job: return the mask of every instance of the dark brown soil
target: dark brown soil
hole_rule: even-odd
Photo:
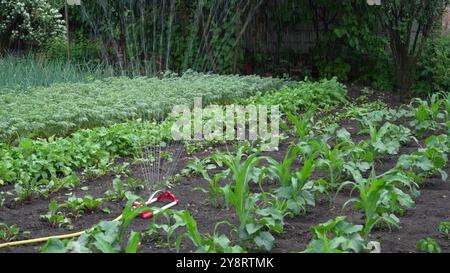
[[[423,185],[420,196],[416,200],[416,208],[408,211],[400,218],[402,227],[398,230],[375,230],[372,234],[372,239],[381,242],[382,252],[417,252],[416,245],[419,240],[429,237],[436,239],[444,252],[450,252],[450,241],[442,236],[437,230],[438,225],[443,221],[450,221],[450,184],[437,178],[432,178]],[[284,233],[276,236],[273,252],[298,252],[304,250],[311,238],[311,227],[339,216],[347,216],[347,219],[355,223],[362,223],[362,213],[348,206],[343,210],[342,205],[350,198],[348,191],[342,191],[332,203],[329,197],[319,197],[315,207],[311,207],[305,215],[285,219]],[[105,203],[103,207],[108,207],[112,214],[106,214],[100,211],[85,215],[73,220],[73,230],[52,227],[47,223],[41,220],[39,216],[47,213],[49,200],[38,199],[26,204],[10,204],[5,207],[0,208],[0,223],[11,225],[15,224],[23,230],[31,232],[31,238],[64,234],[89,228],[101,221],[115,219],[121,212],[125,202]],[[199,178],[182,178],[171,191],[182,201],[175,209],[188,209],[197,222],[201,232],[212,232],[216,223],[226,220],[236,224],[236,217],[233,210],[214,208],[206,204],[207,194],[191,190],[196,187],[203,187],[208,188],[207,182]],[[110,174],[100,178],[83,180],[83,186],[89,186],[87,191],[77,189],[72,192],[78,196],[91,195],[95,197],[102,197],[106,191],[111,188],[114,175]],[[142,241],[140,252],[175,252],[173,246],[168,247],[163,238],[149,238]],[[39,252],[40,245],[28,245],[16,247],[0,249],[0,253],[9,252]],[[398,156],[384,158],[380,163],[378,172],[389,170],[396,164]],[[283,157],[288,147],[288,141],[281,144],[279,152],[270,153],[271,157],[279,160]],[[142,231],[148,226],[149,220],[136,219],[133,224],[132,229]],[[178,159],[182,169],[191,157],[185,153]],[[417,144],[402,148],[401,153],[410,153],[417,150]],[[67,192],[62,192],[50,198],[55,198],[60,202],[68,198]],[[137,166],[133,166],[130,177],[141,178],[140,172]],[[182,248],[182,252],[189,252],[194,250],[191,244],[186,240]],[[351,122],[346,122],[343,126],[350,128],[358,126]],[[202,151],[196,157],[202,157],[211,153]],[[258,186],[252,186],[252,190],[258,190]],[[138,192],[145,197],[146,192]],[[449,174],[449,168],[445,171]]]

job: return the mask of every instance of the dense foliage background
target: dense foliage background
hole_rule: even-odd
[[[16,1],[0,0],[0,52],[18,54],[33,52],[39,59],[46,59],[72,62],[85,69],[110,75],[112,69],[117,74],[134,76],[141,75],[153,75],[167,70],[182,72],[191,69],[202,72],[257,74],[268,76],[281,76],[286,75],[299,77],[330,78],[336,76],[342,81],[358,82],[386,91],[398,90],[399,95],[422,94],[445,90],[448,80],[449,36],[441,32],[441,19],[448,0],[381,1],[382,6],[368,5],[367,0],[346,0],[342,1],[320,0],[260,0],[256,1],[234,0],[156,0],[152,1],[134,0],[110,1],[106,0],[82,1],[81,6],[67,6],[69,32],[67,37],[65,23],[62,18],[65,13],[65,0]],[[306,26],[313,36],[313,45],[304,52],[297,48],[287,50],[285,46],[293,29]],[[262,45],[252,45],[253,34],[259,31],[276,37],[276,47],[270,52],[261,49]],[[265,22],[268,27],[260,30],[255,27]]]

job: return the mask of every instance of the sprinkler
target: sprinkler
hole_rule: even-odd
[[[167,210],[179,204],[179,200],[170,192],[164,192],[158,193],[157,191],[158,195],[155,197],[151,197],[146,203],[147,207],[148,206],[157,202],[167,201],[171,202],[165,206],[161,208],[161,211]],[[154,216],[154,212],[144,212],[139,215],[143,219],[149,219],[153,217]],[[134,202],[132,205],[133,208],[141,207],[145,206],[142,203],[138,202]]]
[[[184,146],[180,141],[165,141],[153,140],[148,144],[142,145],[139,151],[139,155],[138,160],[140,164],[142,176],[145,181],[150,196],[145,204],[148,206],[158,202],[168,201],[170,203],[160,209],[162,210],[167,210],[179,204],[179,201],[172,192],[167,190],[167,185],[169,185],[173,177],[173,173],[178,165],[180,156]],[[154,213],[150,212],[144,212],[139,215],[143,219],[149,219],[153,217]],[[145,205],[139,202],[135,202],[133,205],[134,208]]]
[[[179,201],[172,192],[167,190],[169,184],[173,177],[173,173],[178,165],[180,156],[184,146],[180,141],[152,141],[152,143],[146,145],[142,145],[139,151],[138,159],[142,175],[147,185],[148,192],[150,197],[144,204],[140,202],[134,202],[131,207],[135,208],[152,205],[161,202],[170,202],[164,206],[151,212],[144,212],[139,215],[143,219],[150,219],[155,215],[161,212],[169,209],[179,204]],[[83,235],[85,231],[57,236],[53,236],[33,239],[0,244],[0,248],[4,248],[29,244],[44,243],[51,239],[69,239]],[[119,221],[122,219],[121,215],[112,221]]]

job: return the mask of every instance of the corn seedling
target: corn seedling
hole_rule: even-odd
[[[228,166],[234,182],[221,188],[226,202],[234,207],[237,216],[239,220],[238,233],[241,241],[250,241],[256,244],[256,246],[268,250],[272,248],[274,238],[270,232],[282,232],[283,222],[283,217],[281,212],[272,207],[270,209],[259,209],[257,204],[261,197],[261,195],[249,193],[249,182],[254,175],[253,172],[257,163],[261,160],[257,153],[252,154],[244,159],[244,153],[245,147],[240,146],[237,151],[236,155],[226,154],[222,155],[222,160],[226,166]]]
[[[359,177],[355,177],[356,182],[346,182],[341,185],[339,191],[344,187],[350,185],[359,193],[359,197],[351,199],[344,204],[344,207],[351,203],[355,203],[355,209],[363,209],[365,216],[365,222],[362,234],[367,238],[372,230],[378,223],[382,222],[392,226],[399,227],[399,220],[392,212],[397,210],[397,202],[401,202],[405,205],[412,205],[408,201],[412,202],[412,200],[405,198],[405,194],[397,188],[395,186],[396,183],[402,183],[404,180],[396,177],[377,177],[373,168],[370,176],[366,179]]]
[[[279,162],[270,157],[265,157],[269,164],[268,170],[271,175],[279,180],[282,187],[289,187],[294,174],[293,165],[298,156],[301,148],[295,145],[290,147],[287,151],[283,160]]]
[[[222,190],[220,186],[219,185],[219,181],[223,179],[227,174],[223,172],[219,173],[215,175],[211,178],[209,174],[206,171],[202,173],[203,177],[208,183],[210,187],[208,190],[203,188],[199,188],[199,187],[192,189],[197,191],[201,191],[204,193],[208,193],[209,195],[209,204],[214,207],[218,207],[219,206],[218,199],[222,192]]]
[[[299,146],[294,146],[289,149],[283,161],[279,163],[271,158],[267,158],[270,165],[268,169],[272,172],[272,176],[278,177],[281,183],[281,187],[275,191],[278,198],[285,200],[287,212],[294,215],[298,215],[302,211],[306,211],[306,205],[315,206],[314,195],[312,192],[312,187],[307,187],[307,183],[314,170],[314,162],[316,157],[315,153],[308,156],[310,157],[304,159],[303,165],[299,170],[295,171],[292,170],[292,164],[300,150]]]
[[[344,173],[345,157],[347,154],[347,150],[351,147],[345,142],[339,143],[332,148],[325,142],[318,142],[320,154],[320,158],[316,163],[319,169],[323,169],[327,171],[327,178],[329,182],[329,186],[333,189],[338,188],[342,180]]]
[[[307,140],[307,136],[309,136],[311,132],[313,122],[314,122],[313,118],[315,110],[311,110],[303,114],[301,118],[297,116],[290,113],[286,114],[288,118],[294,127],[295,136],[299,139],[300,142],[305,141]]]
[[[439,94],[433,94],[428,101],[419,99],[418,98],[414,100],[411,106],[415,114],[415,120],[411,121],[411,126],[415,127],[416,131],[420,137],[424,136],[426,132],[434,131],[440,128],[448,115],[448,113],[445,108],[446,108],[446,100],[442,99]]]
[[[217,229],[223,222],[216,224],[214,231],[212,235],[208,234],[204,234],[200,233],[197,227],[197,223],[195,220],[187,210],[186,210],[182,212],[173,212],[177,215],[182,219],[185,224],[186,232],[177,237],[177,250],[179,253],[182,240],[186,237],[189,238],[196,248],[196,253],[243,253],[244,249],[239,246],[232,246],[230,239],[225,235],[217,235]]]

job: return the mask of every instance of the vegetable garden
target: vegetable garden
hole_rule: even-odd
[[[130,204],[147,192],[144,178],[139,171],[135,143],[158,134],[164,134],[174,121],[170,114],[165,120],[131,119],[139,110],[115,116],[112,108],[111,115],[99,120],[100,125],[123,121],[106,127],[79,129],[67,136],[55,136],[43,139],[29,137],[2,144],[1,180],[1,240],[5,242],[63,234],[73,231],[87,230],[81,237],[63,240],[51,239],[46,243],[2,248],[1,251],[36,252],[160,252],[164,251],[231,252],[271,251],[278,252],[384,252],[445,251],[449,248],[448,235],[448,161],[450,122],[449,118],[450,98],[447,94],[436,94],[429,100],[414,99],[409,105],[393,105],[389,99],[369,90],[348,89],[334,79],[317,82],[285,82],[256,78],[238,78],[231,85],[228,77],[197,75],[199,82],[216,80],[215,91],[200,89],[211,102],[274,105],[280,105],[283,113],[280,150],[262,153],[258,141],[209,141],[185,142],[180,156],[172,159],[178,162],[177,169],[168,186],[181,202],[174,210],[161,211],[151,220],[142,220],[137,215],[147,208],[132,209]],[[141,95],[133,87],[160,81],[156,79],[111,80],[91,85],[103,85],[110,95],[110,81],[118,81],[129,87],[120,98],[107,97],[120,105]],[[50,95],[57,85],[45,90],[40,88],[25,96],[37,96],[45,92],[55,99],[46,101],[48,105],[57,102],[59,92]],[[84,107],[94,110],[102,105],[101,100],[86,96]],[[189,75],[164,80],[172,88]],[[240,96],[232,97],[226,92],[247,88]],[[124,221],[107,221],[122,213]],[[73,99],[64,102],[75,105],[84,101]],[[12,104],[24,98],[17,96],[9,99]],[[69,122],[78,123],[70,116],[63,116]],[[82,95],[84,86],[80,85],[78,91]],[[73,125],[82,128],[89,125]]]
[[[450,10],[448,0],[380,1],[233,0],[75,1],[49,0],[0,0],[0,253],[388,253],[450,253],[450,187],[449,181],[450,123],[450,36],[442,21]]]

